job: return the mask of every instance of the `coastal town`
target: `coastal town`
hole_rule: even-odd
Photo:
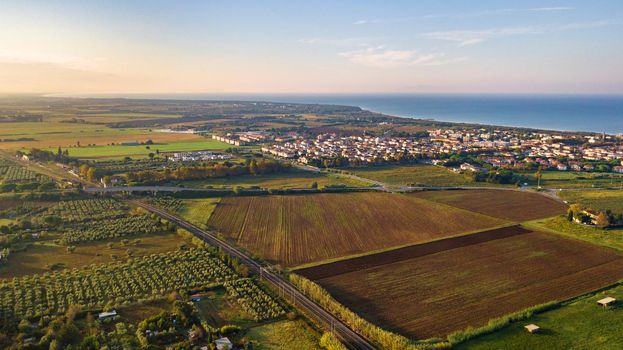
[[[575,171],[608,171],[623,173],[623,149],[621,136],[608,135],[589,135],[537,132],[527,132],[519,130],[492,130],[483,128],[462,130],[452,129],[440,129],[428,130],[424,137],[365,136],[340,136],[333,134],[321,134],[313,138],[297,136],[290,141],[271,144],[262,148],[263,152],[279,158],[294,160],[301,163],[319,166],[363,165],[384,162],[394,162],[408,160],[421,160],[442,165],[453,155],[474,155],[480,165],[489,164],[484,168],[477,164],[463,163],[459,169],[477,172],[484,171],[491,167],[539,167],[544,170]]]

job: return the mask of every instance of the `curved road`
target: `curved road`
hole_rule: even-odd
[[[279,290],[290,297],[295,305],[303,309],[334,332],[339,339],[350,349],[357,350],[373,350],[375,347],[340,320],[325,310],[306,296],[280,276],[260,264],[232,245],[215,237],[207,232],[192,224],[157,207],[135,200],[126,200],[130,203],[157,214],[194,234],[199,238],[212,245],[218,247],[248,266],[255,272],[260,275]]]

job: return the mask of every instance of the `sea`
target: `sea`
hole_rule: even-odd
[[[432,119],[440,121],[474,123],[488,125],[511,126],[566,131],[582,131],[615,134],[623,134],[623,95],[582,95],[472,94],[153,94],[111,95],[97,95],[97,97],[113,97],[165,99],[263,101],[297,103],[335,104],[357,106],[367,110],[407,118]]]

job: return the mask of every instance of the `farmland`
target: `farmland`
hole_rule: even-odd
[[[325,186],[336,185],[344,185],[354,187],[364,187],[370,184],[345,177],[341,177],[337,175],[324,173],[315,173],[293,169],[287,173],[256,175],[247,175],[235,177],[216,178],[193,181],[184,181],[183,184],[187,187],[201,188],[212,187],[227,187],[240,186],[247,187],[258,186],[264,188],[276,188],[280,189],[299,188],[308,188],[315,182],[321,188]]]
[[[449,191],[426,191],[415,194],[417,197],[442,203],[472,211],[491,216],[517,222],[522,221],[553,216],[564,213],[566,206],[563,204],[545,196],[530,192],[526,192],[503,190],[451,190]]]
[[[345,169],[361,177],[390,184],[399,185],[413,185],[436,186],[457,186],[476,185],[481,186],[486,184],[479,183],[477,184],[460,174],[455,173],[448,169],[440,166],[417,164],[419,165],[387,165]]]
[[[479,337],[458,346],[457,349],[483,350],[506,349],[617,349],[623,348],[623,335],[620,331],[623,320],[623,310],[620,306],[606,309],[597,306],[596,301],[607,296],[623,294],[623,286],[620,285],[599,293],[583,297],[557,309],[534,315],[525,321],[512,324],[505,328],[494,333]],[[541,332],[536,336],[526,332],[523,326],[530,323],[535,323],[541,327]]]
[[[553,300],[565,300],[617,282],[623,275],[623,255],[614,251],[573,240],[564,239],[559,236],[525,230],[525,232],[425,255],[340,274],[339,262],[327,265],[328,273],[317,281],[339,301],[372,322],[390,330],[415,338],[441,337],[469,326],[476,327],[484,325],[489,319]],[[334,271],[338,273],[328,277]]]
[[[569,190],[571,191],[561,191],[560,196],[571,203],[577,203],[595,210],[610,210],[616,212],[623,212],[623,190],[595,190],[575,191]]]
[[[328,194],[252,197],[235,197],[223,198],[216,208],[209,221],[209,225],[221,232],[245,248],[264,259],[290,266],[393,247],[421,242],[502,225],[505,221],[405,195],[378,193],[347,193],[343,194]]]

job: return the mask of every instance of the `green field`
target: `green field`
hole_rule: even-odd
[[[590,173],[586,172],[552,171],[543,171],[540,186],[548,188],[561,188],[565,189],[570,188],[619,188],[623,179],[623,175],[612,173],[604,173],[594,172]],[[532,185],[537,185],[537,180],[535,176],[535,172],[528,172],[522,174],[528,177],[528,182]]]
[[[623,349],[623,310],[620,306],[606,309],[597,305],[596,301],[607,296],[620,297],[623,292],[623,286],[617,286],[606,291],[582,298],[560,308],[539,314],[534,315],[528,319],[520,322],[516,322],[499,331],[473,339],[456,347],[456,349],[485,350],[512,349]],[[531,322],[541,327],[541,332],[536,334],[529,334],[523,327]]]
[[[199,226],[203,228],[207,228],[207,223],[214,209],[220,200],[220,198],[207,198],[203,199],[191,199],[183,200],[182,207],[178,211],[181,216],[192,223]]]
[[[390,184],[401,185],[407,185],[412,184],[416,185],[437,186],[467,186],[476,184],[485,186],[488,184],[482,183],[476,183],[467,179],[463,175],[455,173],[448,169],[440,166],[417,164],[419,165],[385,165],[346,169],[347,171],[352,172],[361,177]]]
[[[226,187],[241,186],[245,187],[258,186],[264,188],[275,188],[279,189],[300,188],[310,188],[313,182],[317,182],[320,189],[321,188],[328,185],[344,185],[352,187],[366,187],[370,185],[347,177],[340,177],[339,175],[301,171],[294,169],[287,173],[259,175],[250,175],[221,178],[217,178],[193,181],[183,181],[184,186],[195,188],[205,188],[209,186],[216,187]]]
[[[247,335],[253,342],[253,349],[262,350],[284,350],[288,349],[309,350],[320,350],[319,341],[319,337],[303,320],[296,320],[294,321],[286,320],[255,327],[250,329]]]
[[[199,140],[175,141],[164,143],[155,143],[151,145],[114,145],[82,147],[77,147],[69,148],[69,155],[73,157],[84,158],[110,159],[121,158],[128,156],[135,158],[142,158],[147,157],[149,153],[156,153],[157,150],[161,152],[181,152],[201,150],[221,150],[231,147],[228,144],[205,138]]]
[[[560,191],[559,196],[570,203],[578,203],[596,210],[610,210],[614,212],[623,212],[623,190],[592,190],[588,191]]]
[[[623,250],[623,229],[603,229],[585,225],[568,222],[564,216],[559,216],[554,218],[540,220],[536,220],[524,223],[524,226],[535,230],[539,230],[557,233],[570,237],[587,241],[595,244],[607,246],[619,250]]]

